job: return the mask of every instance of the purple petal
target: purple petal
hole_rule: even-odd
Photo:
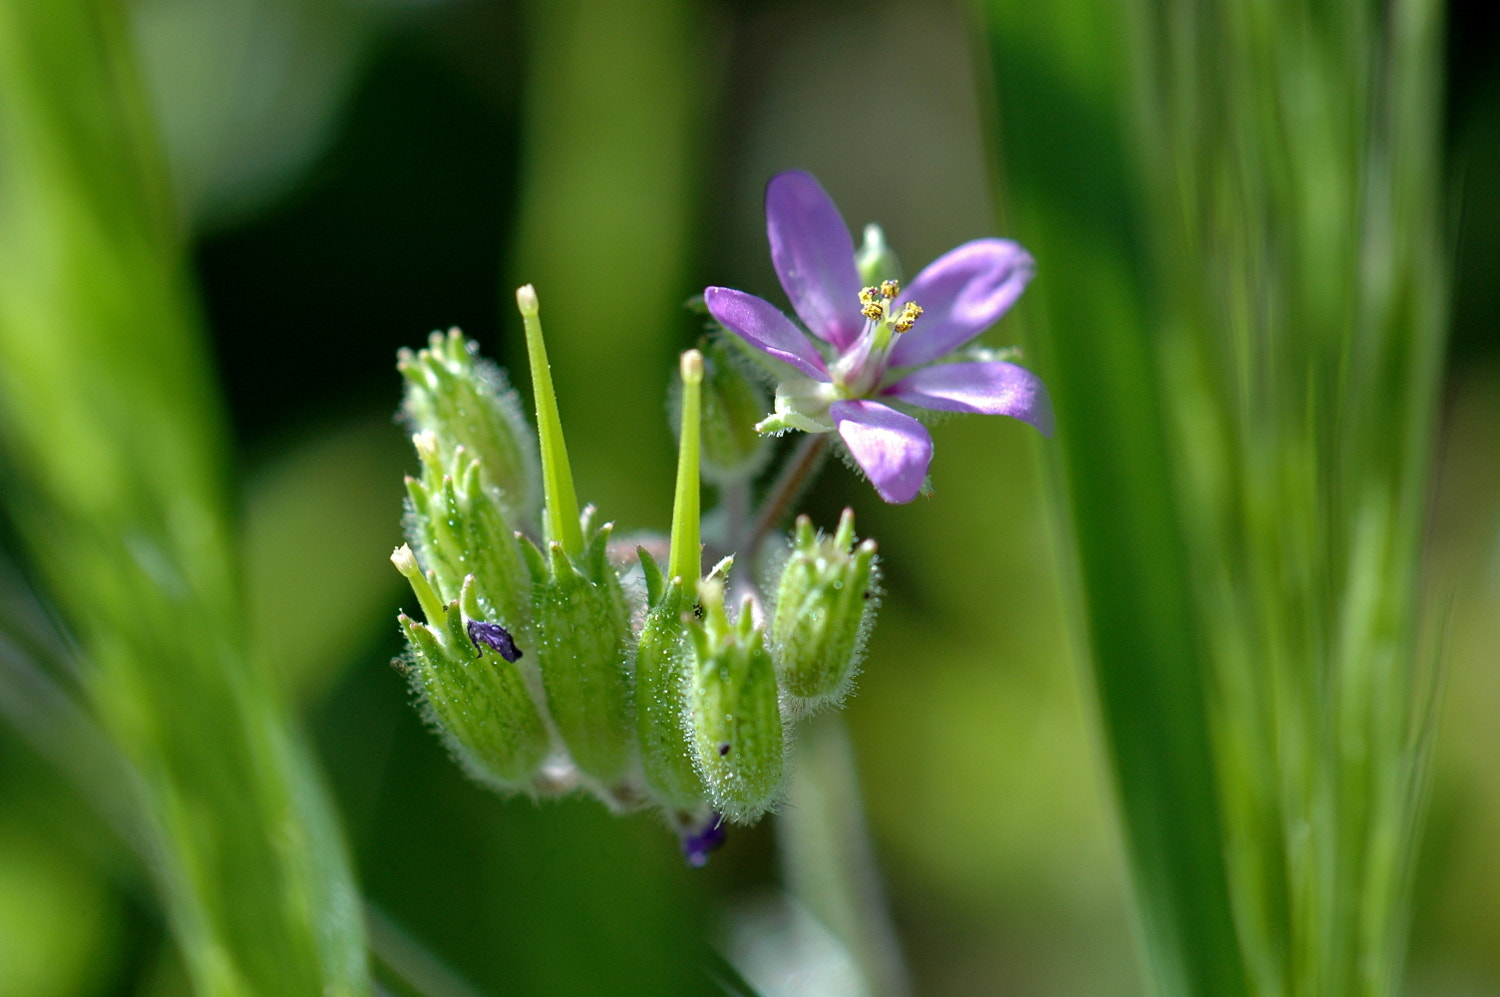
[[[900,367],[928,363],[964,345],[997,321],[1014,303],[1034,274],[1034,260],[1015,242],[998,239],[984,239],[967,243],[940,257],[918,274],[893,306],[897,313],[906,301],[916,301],[924,310],[911,332],[903,334],[891,352],[890,365]]]
[[[755,296],[736,290],[719,287],[708,287],[703,294],[710,314],[726,328],[765,353],[790,365],[808,376],[825,382],[829,379],[823,359],[811,341],[773,305]]]
[[[711,853],[723,845],[727,837],[727,830],[723,817],[716,813],[711,813],[707,820],[682,832],[681,837],[681,847],[688,864],[694,868],[700,868],[707,864]]]
[[[837,424],[838,432],[857,462],[872,482],[881,498],[890,503],[904,503],[916,498],[925,479],[932,455],[932,441],[926,429],[916,420],[877,402],[867,401],[839,401],[830,406],[830,414]]]
[[[768,234],[773,265],[795,311],[813,334],[843,350],[858,337],[864,326],[858,296],[861,286],[855,265],[853,240],[836,206],[814,177],[800,170],[775,175],[767,186],[765,202]]]
[[[1050,437],[1053,431],[1053,412],[1047,389],[1039,377],[1026,369],[1006,362],[972,362],[941,365],[919,369],[886,388],[880,393],[919,407],[944,411],[1007,415],[1031,424],[1045,436]]]

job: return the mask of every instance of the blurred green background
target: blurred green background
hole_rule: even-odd
[[[674,444],[663,400],[674,357],[699,331],[682,302],[711,282],[780,298],[766,249],[760,192],[771,173],[796,166],[816,173],[854,227],[879,220],[910,272],[967,238],[1028,234],[1003,222],[1103,205],[1090,224],[1126,227],[1124,194],[1096,164],[1123,144],[1108,68],[1091,60],[1102,26],[1062,4],[1045,32],[1003,0],[992,11],[951,3],[509,3],[472,0],[136,0],[129,27],[191,254],[235,443],[234,477],[255,660],[278,673],[311,735],[336,800],[383,957],[438,961],[480,993],[685,994],[720,992],[704,973],[707,948],[808,969],[810,993],[841,993],[839,974],[779,892],[774,820],[733,836],[705,870],[690,870],[652,817],[612,818],[590,801],[499,800],[463,778],[419,719],[389,662],[401,649],[393,611],[411,600],[385,558],[400,538],[401,475],[416,463],[396,423],[395,350],[455,324],[513,370],[523,357],[510,291],[524,281],[538,286],[579,495],[626,531],[667,529]],[[835,463],[806,502],[828,526],[847,503],[882,547],[887,593],[858,692],[847,707],[874,845],[918,994],[1140,994],[1122,864],[1072,604],[1071,559],[1044,488],[1049,446],[1010,420],[959,419],[937,428],[933,499],[893,508]],[[1427,829],[1417,875],[1407,992],[1416,995],[1500,995],[1500,475],[1500,44],[1477,3],[1449,7],[1446,134],[1456,293],[1428,547],[1427,596],[1445,628],[1446,690]],[[0,995],[176,994],[188,986],[141,870],[23,723],[0,724]],[[1022,213],[1009,204],[1000,109],[1042,95],[1018,117],[1055,130],[1074,151]],[[1094,272],[1064,272],[1040,258],[1038,280],[1063,285],[1140,278],[1128,255]],[[1025,344],[1024,307],[985,341]],[[993,81],[1025,72],[1025,93],[996,92]],[[21,607],[21,582],[7,573],[2,597]]]

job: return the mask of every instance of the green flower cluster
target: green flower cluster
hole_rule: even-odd
[[[612,524],[595,525],[594,510],[578,508],[542,337],[535,291],[520,289],[539,430],[534,434],[504,376],[457,331],[432,336],[426,349],[402,352],[398,365],[406,380],[404,411],[421,464],[420,476],[407,479],[406,541],[391,560],[411,584],[426,621],[398,617],[410,650],[396,665],[410,680],[426,715],[464,769],[498,791],[554,795],[582,789],[616,810],[657,807],[678,833],[690,860],[699,865],[722,837],[721,821],[752,822],[781,799],[787,771],[787,730],[795,719],[840,699],[850,684],[872,616],[877,573],[874,542],[856,543],[848,510],[833,538],[819,537],[804,516],[775,584],[775,612],[767,616],[752,585],[730,586],[728,556],[705,577],[701,569],[699,485],[701,451],[709,451],[719,477],[736,463],[751,475],[763,461],[748,450],[758,443],[733,423],[736,374],[693,349],[683,354],[679,461],[671,540],[665,571],[643,546],[624,556],[610,544]],[[732,614],[725,602],[730,590],[743,592]],[[741,439],[748,447],[736,456],[727,442]]]

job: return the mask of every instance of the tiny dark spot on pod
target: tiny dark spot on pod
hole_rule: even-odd
[[[694,603],[692,610],[693,615],[697,620],[702,621],[705,617],[705,613],[701,604],[698,603]]]
[[[868,600],[873,597],[873,592],[867,589],[863,593],[863,599]]]
[[[515,662],[522,656],[522,652],[516,645],[509,631],[499,624],[472,620],[467,623],[467,634],[476,647],[486,646],[495,651],[508,662]]]
[[[718,752],[721,757],[726,756],[730,753],[731,747],[731,743],[725,742],[718,745]]]

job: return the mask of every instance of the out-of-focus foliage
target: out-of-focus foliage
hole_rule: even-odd
[[[308,753],[280,703],[274,682],[247,657],[224,483],[223,420],[210,382],[181,240],[175,227],[119,10],[109,4],[77,3],[0,6],[0,150],[0,433],[7,469],[6,506],[21,552],[77,643],[77,668],[66,690],[32,706],[72,715],[66,699],[76,696],[102,733],[105,765],[123,785],[132,812],[125,832],[148,870],[194,986],[202,994],[322,992],[350,996],[368,992],[358,903],[343,841]],[[41,663],[22,645],[12,668],[41,675]]]
[[[1131,240],[1147,250],[1147,263],[1123,272],[1122,310],[1108,292],[1050,285],[1035,312],[1065,434],[1059,448],[1061,475],[1077,546],[1098,691],[1153,983],[1159,993],[1388,993],[1399,984],[1406,898],[1433,727],[1433,651],[1418,638],[1418,559],[1450,291],[1442,246],[1438,7],[1423,2],[1321,11],[1296,3],[1225,7],[1150,2],[1077,8],[1130,43],[1097,45],[1086,82],[1115,118],[1100,134],[1041,120],[1039,110],[1060,95],[1024,68],[1029,34],[1071,34],[1068,18],[1020,20],[1014,8],[997,3],[992,48],[1019,234],[1043,258],[1080,259],[1080,245],[1107,253],[1120,268]],[[1106,179],[1083,194],[1059,189],[1059,166],[1087,148],[1070,180]]]

